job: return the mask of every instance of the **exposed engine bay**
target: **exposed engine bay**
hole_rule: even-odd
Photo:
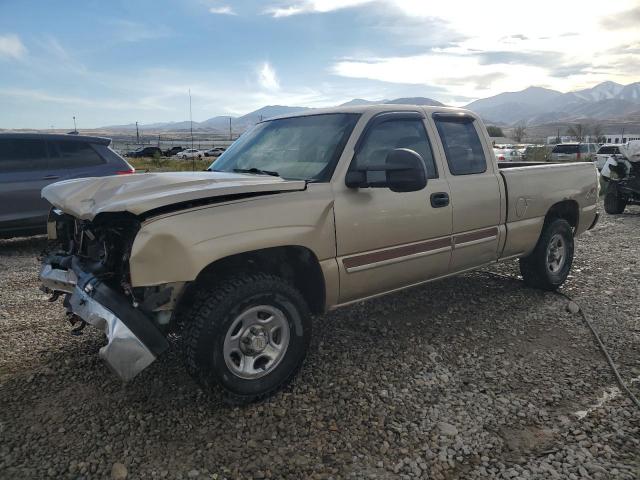
[[[52,294],[51,301],[55,301],[59,296],[64,295],[64,304],[72,324],[80,323],[73,331],[78,334],[87,323],[104,330],[109,343],[100,349],[100,355],[115,372],[125,381],[129,381],[169,347],[165,337],[178,299],[185,283],[168,284],[150,287],[132,287],[130,281],[129,263],[133,242],[140,227],[140,221],[134,215],[127,213],[106,213],[99,215],[93,220],[79,220],[54,208],[50,214],[48,225],[49,245],[43,255],[43,267],[40,275],[44,291]]]
[[[107,213],[97,216],[93,221],[79,220],[54,208],[50,215],[48,224],[49,244],[46,252],[52,265],[60,265],[67,268],[71,267],[70,257],[74,257],[81,265],[83,270],[93,274],[113,288],[124,293],[134,302],[135,298],[129,282],[129,271],[128,262],[133,241],[140,227],[140,223],[134,215],[123,213]]]

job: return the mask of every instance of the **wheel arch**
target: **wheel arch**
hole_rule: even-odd
[[[545,216],[545,224],[546,224],[553,220],[558,218],[566,220],[574,230],[578,228],[579,223],[580,209],[577,201],[573,200],[563,200],[552,205]]]
[[[312,313],[319,314],[325,312],[326,292],[326,287],[324,275],[318,259],[314,252],[309,248],[298,245],[287,245],[242,252],[218,259],[207,265],[201,270],[189,288],[193,289],[205,282],[211,282],[238,272],[261,272],[274,274],[291,282],[295,287],[299,289]],[[188,303],[188,292],[185,292],[185,299]]]

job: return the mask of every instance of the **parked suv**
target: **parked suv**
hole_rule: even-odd
[[[184,150],[185,149],[181,146],[174,146],[170,148],[166,150],[165,149],[164,155],[168,157],[174,156]]]
[[[7,238],[16,236],[46,233],[46,220],[51,205],[40,196],[42,188],[57,181],[83,177],[98,177],[117,174],[127,174],[136,172],[132,167],[109,147],[111,140],[107,138],[57,134],[0,133],[0,238]]]
[[[149,146],[147,147],[141,147],[131,152],[127,153],[126,157],[136,158],[147,157],[162,156],[163,154],[162,150],[158,147]]]
[[[563,144],[558,144],[552,149],[551,156],[551,161],[566,161],[570,162],[579,161],[591,161],[595,160],[595,155],[599,147],[597,143],[561,143]]]

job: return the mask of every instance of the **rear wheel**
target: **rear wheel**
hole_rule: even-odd
[[[238,276],[227,279],[209,288],[204,288],[196,293],[193,305],[184,325],[185,352],[188,371],[204,389],[211,389],[217,385],[222,387],[225,401],[230,404],[244,404],[265,398],[283,387],[292,380],[304,360],[311,336],[311,321],[306,303],[298,290],[282,278],[272,275],[259,273]]]
[[[620,194],[615,183],[611,182],[608,186],[607,192],[604,199],[604,208],[606,213],[611,214],[621,214],[625,210],[627,203],[627,198],[621,195]]]
[[[563,284],[569,273],[573,259],[574,247],[573,230],[567,221],[563,219],[554,219],[545,223],[540,237],[533,252],[529,255],[520,259],[520,270],[526,284],[531,287],[546,290],[555,290]]]

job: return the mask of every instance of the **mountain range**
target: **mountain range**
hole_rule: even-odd
[[[269,105],[239,117],[225,116],[216,116],[201,122],[193,122],[193,132],[212,131],[228,132],[231,118],[231,127],[234,132],[242,131],[260,121],[268,118],[310,110],[308,107]],[[400,98],[392,100],[383,100],[373,101],[361,99],[354,99],[339,106],[353,106],[375,104],[406,104],[440,106],[444,105],[436,100],[423,97],[414,97],[410,98]],[[140,125],[144,130],[157,132],[168,131],[189,131],[192,125],[189,121],[158,123]],[[136,123],[132,124],[107,126],[100,129],[104,130],[136,130]]]
[[[541,87],[532,86],[520,91],[503,93],[471,102],[465,107],[479,114],[485,122],[503,126],[509,126],[523,123],[530,126],[561,122],[592,121],[622,121],[626,119],[640,120],[640,81],[625,86],[611,81],[606,81],[591,88],[566,93]],[[239,132],[264,119],[308,110],[308,107],[293,106],[269,105],[239,117],[221,116],[213,117],[201,122],[193,122],[193,131],[198,132],[218,131],[227,133],[230,127],[235,132]],[[349,101],[339,106],[353,106],[373,104],[409,104],[442,106],[442,102],[424,97],[370,100],[358,98]],[[191,121],[173,122],[148,124],[140,126],[147,132],[178,131],[190,131]],[[102,127],[106,130],[135,130],[135,124]]]
[[[540,87],[530,87],[518,92],[508,92],[472,102],[464,107],[481,115],[485,121],[506,125],[521,123],[536,125],[560,121],[577,121],[582,119],[601,120],[619,119],[623,117],[640,115],[640,81],[625,86],[608,80],[591,88],[565,93]]]

